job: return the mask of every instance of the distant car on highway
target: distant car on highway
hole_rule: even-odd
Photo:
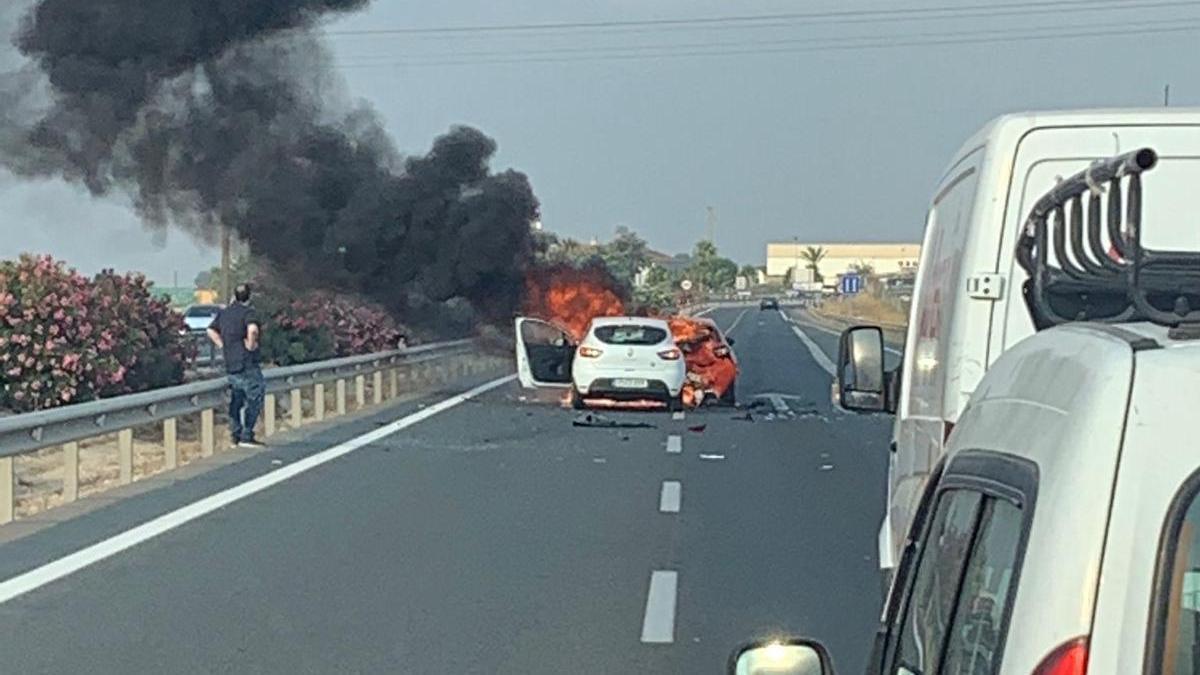
[[[551,323],[537,319],[522,317],[516,320],[518,377],[522,385],[528,388],[547,387],[569,387],[572,407],[583,408],[591,400],[613,403],[650,400],[662,402],[670,410],[682,409],[681,394],[687,373],[682,351],[676,346],[668,323],[660,319],[640,317],[598,317],[591,321],[582,340],[576,345],[567,332]]]
[[[210,304],[200,304],[190,306],[184,311],[183,316],[184,321],[189,332],[196,332],[205,331],[210,325],[217,314],[222,309],[222,305]]]
[[[761,298],[759,305],[760,311],[771,310],[779,310],[779,303],[777,299],[773,297]]]

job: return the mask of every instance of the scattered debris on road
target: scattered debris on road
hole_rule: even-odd
[[[284,462],[280,459],[272,459],[271,461],[271,465],[276,466],[281,466]]]
[[[607,463],[607,458],[595,457],[592,461],[597,464],[603,464]]]
[[[695,433],[702,433],[707,429],[707,424],[699,424],[701,425],[689,426],[688,429],[689,431]]]
[[[699,457],[702,460],[717,460],[717,461],[726,459],[726,456],[723,454],[700,454]]]
[[[575,417],[572,424],[577,427],[602,428],[656,428],[655,425],[645,422],[640,422],[617,420],[597,413],[587,412],[579,415]]]
[[[753,414],[748,411],[741,415],[736,415],[731,418],[736,421],[740,421],[755,422],[756,420]]]
[[[820,467],[820,471],[829,471],[834,469],[834,465],[826,463],[827,464],[822,464]]]

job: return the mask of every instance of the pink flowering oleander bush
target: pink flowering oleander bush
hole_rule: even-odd
[[[107,271],[90,280],[51,257],[24,255],[15,261],[0,261],[0,408],[24,412],[181,382],[190,347],[181,334],[182,320],[165,301],[152,297],[148,281],[138,275],[120,276]]]
[[[93,308],[98,322],[113,338],[113,351],[125,372],[120,380],[103,383],[99,393],[103,396],[118,395],[173,385],[183,382],[186,365],[194,356],[195,342],[184,338],[186,326],[181,315],[172,308],[167,298],[153,295],[149,281],[141,274],[131,273],[120,275],[111,270],[104,270],[94,278],[92,293]]]
[[[280,305],[269,318],[264,329],[263,354],[265,360],[282,365],[395,349],[403,331],[389,313],[379,306],[345,296],[322,292],[313,292]]]

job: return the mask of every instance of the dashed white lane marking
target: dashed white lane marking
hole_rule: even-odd
[[[784,415],[789,412],[789,408],[781,394],[767,394],[768,398],[778,414]]]
[[[674,642],[674,630],[676,607],[678,573],[674,571],[652,571],[646,604],[641,637],[643,643],[669,644]]]
[[[672,413],[672,419],[677,421],[685,419],[685,412],[681,411],[676,412]]]
[[[158,517],[126,531],[0,583],[0,604],[80,570],[230,504],[245,498],[384,438],[461,404],[488,391],[516,380],[516,375],[509,375],[447,399],[367,433],[235,486]]]
[[[682,487],[680,481],[663,481],[660,494],[660,512],[667,513],[679,513],[681,506],[681,495]]]
[[[724,330],[724,332],[727,336],[730,333],[738,326],[749,310],[748,308],[742,310],[729,327]]]
[[[668,454],[678,454],[682,452],[682,437],[678,435],[668,435],[666,450]]]
[[[813,340],[798,326],[793,324],[792,330],[808,349],[814,360],[822,368],[831,375],[836,375],[836,368],[834,364],[831,360]]]
[[[700,454],[699,457],[702,460],[723,460],[727,457],[723,454]]]

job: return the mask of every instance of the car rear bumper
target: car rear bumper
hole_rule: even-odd
[[[633,388],[619,387],[615,386],[615,379],[621,378],[597,378],[585,385],[575,384],[581,395],[592,397],[601,397],[621,401],[628,401],[648,399],[667,399],[679,396],[681,384],[674,387],[662,380],[647,380],[647,386],[643,388]]]

